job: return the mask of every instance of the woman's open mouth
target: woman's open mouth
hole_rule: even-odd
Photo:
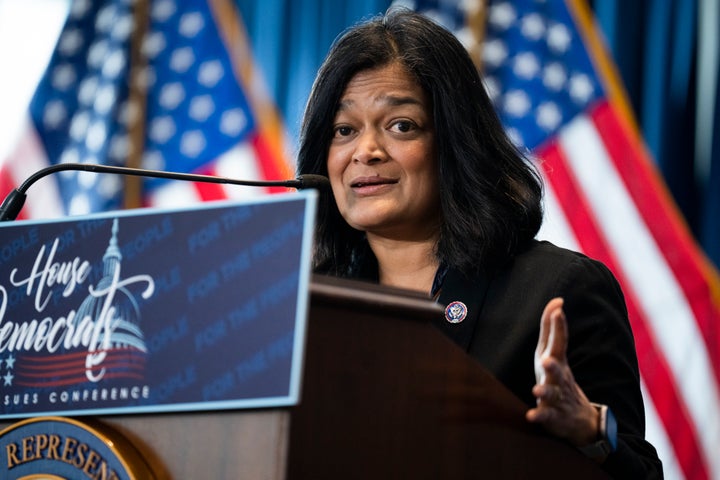
[[[390,185],[398,183],[397,179],[376,176],[374,177],[360,177],[353,180],[350,185],[352,189],[361,189],[369,187],[377,187],[385,185]]]

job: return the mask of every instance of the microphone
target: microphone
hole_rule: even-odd
[[[0,222],[15,220],[22,208],[27,197],[26,193],[30,186],[40,179],[56,172],[69,170],[119,174],[124,175],[148,177],[210,183],[265,187],[282,187],[299,189],[307,189],[328,190],[330,186],[328,178],[321,175],[305,174],[291,180],[271,181],[240,180],[217,176],[152,170],[95,164],[63,163],[44,168],[36,172],[26,179],[20,186],[9,193],[0,206]]]

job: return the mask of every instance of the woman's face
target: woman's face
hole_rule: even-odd
[[[334,196],[341,214],[353,228],[384,237],[411,240],[427,239],[437,236],[440,217],[438,175],[434,128],[429,101],[422,89],[398,63],[383,67],[359,72],[349,82],[342,96],[333,124],[333,135],[327,160],[328,172]]]

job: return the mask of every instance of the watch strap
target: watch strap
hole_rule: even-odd
[[[612,411],[607,405],[597,404],[591,404],[598,410],[600,418],[599,420],[597,441],[588,445],[578,448],[582,453],[591,458],[596,459],[600,459],[605,457],[616,450],[617,446],[617,425],[615,417]]]

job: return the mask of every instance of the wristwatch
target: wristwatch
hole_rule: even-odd
[[[598,432],[598,440],[594,443],[582,447],[578,447],[581,452],[587,456],[594,459],[600,459],[605,457],[616,450],[617,446],[617,423],[614,415],[612,411],[607,405],[597,404],[591,404],[599,411],[600,417]]]

